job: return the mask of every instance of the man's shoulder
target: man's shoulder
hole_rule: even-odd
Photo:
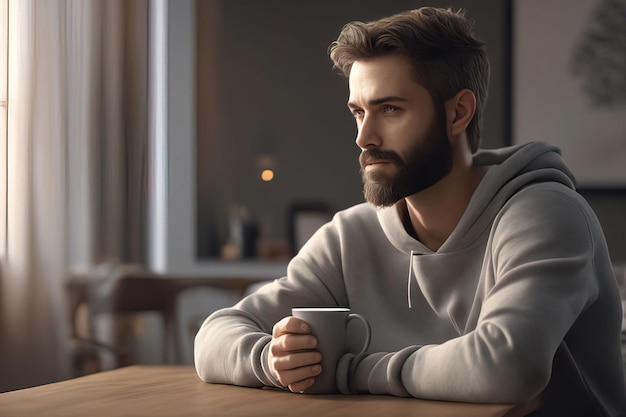
[[[374,206],[368,202],[364,202],[341,210],[336,213],[337,219],[344,222],[358,221],[362,219],[372,219],[377,217],[377,213],[378,209]]]
[[[521,227],[527,227],[531,224],[542,224],[547,229],[572,231],[577,228],[581,228],[581,233],[590,228],[600,228],[595,213],[588,203],[576,190],[556,182],[547,182],[528,185],[510,197],[499,213],[497,221],[498,225],[515,223]]]
[[[379,215],[381,209],[378,208],[369,203],[365,202],[344,209],[337,212],[333,218],[332,225],[333,228],[340,233],[354,234],[358,230],[367,233],[375,230],[377,231],[381,230]]]
[[[528,205],[545,210],[556,209],[562,210],[564,208],[563,204],[555,204],[559,202],[566,202],[565,206],[576,210],[577,211],[581,210],[586,211],[591,209],[586,200],[575,190],[561,183],[555,182],[541,182],[528,185],[522,188],[510,197],[504,207],[509,209]]]

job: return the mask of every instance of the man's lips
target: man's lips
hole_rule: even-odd
[[[372,167],[386,165],[401,165],[401,160],[395,153],[388,151],[367,150],[362,153],[359,158],[360,165],[363,170],[367,169],[368,167]]]
[[[367,167],[375,165],[379,165],[392,163],[392,161],[388,160],[384,160],[380,159],[382,160],[369,160],[365,162],[364,166]]]

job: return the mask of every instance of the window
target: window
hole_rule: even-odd
[[[4,257],[6,249],[7,229],[7,115],[8,65],[8,0],[0,0],[0,259]]]

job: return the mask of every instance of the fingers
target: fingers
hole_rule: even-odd
[[[310,377],[287,385],[290,391],[297,393],[301,393],[312,386],[315,382],[315,377]],[[310,368],[310,372],[315,376],[319,375],[322,370],[321,365],[315,365]]]
[[[312,350],[317,347],[317,340],[314,336],[310,334],[310,326],[303,320],[293,317],[286,317],[280,321],[274,326],[273,331],[272,340],[270,348],[270,354],[275,357],[279,357],[292,354],[299,351]]]
[[[273,330],[273,337],[277,337],[283,334],[310,334],[311,330],[309,325],[304,320],[291,316],[284,318],[274,325]]]
[[[314,384],[315,380],[314,378],[308,378],[308,379],[292,384],[289,385],[288,388],[291,392],[298,393],[303,393]]]
[[[316,376],[320,374],[322,370],[320,363],[322,354],[314,350],[317,346],[317,340],[311,333],[310,326],[303,320],[293,317],[287,317],[276,323],[273,329],[269,352],[269,364],[272,372],[280,384],[294,392],[301,392],[313,385]]]
[[[280,372],[279,375],[279,381],[282,385],[287,387],[294,392],[301,392],[313,385],[316,376],[320,374],[322,370],[321,365],[317,364],[316,365],[303,367]]]
[[[286,387],[295,392],[299,392],[304,390],[312,385],[314,381],[314,377],[320,374],[321,370],[320,362],[322,357],[320,352],[302,349],[312,349],[316,344],[316,339],[310,335],[291,335],[283,335],[271,342],[269,359],[272,372],[281,385]]]
[[[275,356],[282,356],[298,351],[315,349],[317,346],[317,340],[314,336],[310,335],[283,334],[283,335],[276,337],[272,340],[270,351]]]
[[[313,351],[315,352],[304,352],[292,354],[287,356],[277,357],[274,358],[273,367],[278,372],[284,371],[311,366],[321,363],[321,353]]]

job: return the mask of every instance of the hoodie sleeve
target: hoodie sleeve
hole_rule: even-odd
[[[512,403],[528,401],[543,390],[550,378],[553,357],[568,331],[579,316],[598,296],[597,274],[594,267],[594,231],[600,230],[597,221],[585,204],[569,192],[541,188],[533,191],[527,189],[514,196],[496,217],[489,241],[483,273],[486,281],[477,294],[478,300],[484,297],[476,326],[465,334],[437,345],[411,346],[397,352],[371,354],[355,365],[349,356],[343,357],[337,384],[344,387],[344,391],[394,395],[454,401]]]
[[[201,327],[195,338],[194,345],[194,363],[199,376],[204,382],[224,383],[250,387],[269,386],[280,386],[267,369],[268,348],[274,324],[283,318],[291,315],[291,308],[299,306],[339,306],[344,307],[348,305],[345,287],[342,279],[337,239],[333,228],[330,224],[321,228],[292,260],[288,265],[287,276],[266,285],[231,308],[222,309],[210,315]]]

